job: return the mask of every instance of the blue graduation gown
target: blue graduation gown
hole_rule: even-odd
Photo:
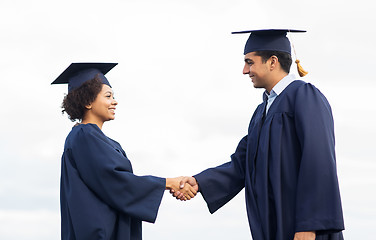
[[[271,106],[265,119],[262,118],[266,102],[259,105],[254,113],[249,126],[248,133],[240,142],[235,152],[231,157],[231,161],[217,167],[206,170],[195,176],[199,184],[201,192],[208,206],[210,212],[213,213],[229,201],[245,187],[247,213],[253,240],[292,240],[295,232],[306,231],[317,231],[317,239],[342,239],[342,231],[344,227],[339,189],[336,170],[334,127],[332,114],[330,105],[322,93],[311,84],[300,81],[294,81],[277,97]]]
[[[142,221],[155,222],[158,210],[165,188],[165,179],[152,176],[137,176],[133,174],[131,163],[119,143],[105,136],[101,130],[93,124],[74,126],[66,139],[62,160],[61,173],[61,235],[64,240],[102,239],[121,240],[133,240],[142,239]]]

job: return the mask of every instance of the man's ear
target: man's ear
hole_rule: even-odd
[[[271,56],[269,60],[270,62],[270,70],[274,70],[276,67],[279,61],[278,57],[274,55],[272,56]]]

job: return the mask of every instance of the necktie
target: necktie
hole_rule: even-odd
[[[264,106],[262,118],[262,122],[263,124],[266,117],[266,112],[268,101],[268,97],[265,92],[263,96],[264,102]]]

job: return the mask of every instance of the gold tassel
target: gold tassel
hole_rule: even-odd
[[[302,77],[303,77],[308,74],[308,72],[304,70],[300,64],[300,62],[301,61],[297,60],[295,62],[297,65],[298,72],[301,78]]]

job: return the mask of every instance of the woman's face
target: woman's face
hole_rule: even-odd
[[[114,99],[114,95],[112,89],[108,85],[104,84],[103,83],[101,92],[96,97],[95,101],[88,106],[90,114],[91,117],[98,121],[105,122],[105,121],[114,120],[115,118],[115,113],[116,105],[118,104],[116,100]]]

